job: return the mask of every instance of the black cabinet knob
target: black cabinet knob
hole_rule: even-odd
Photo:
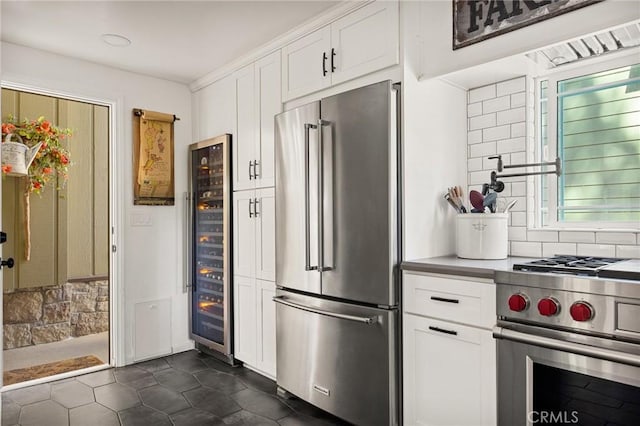
[[[0,269],[5,266],[9,268],[13,268],[15,263],[13,258],[9,258],[6,260],[1,260],[0,265]]]

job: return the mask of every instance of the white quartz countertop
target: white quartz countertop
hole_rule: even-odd
[[[513,270],[513,265],[517,263],[522,263],[534,260],[537,258],[519,257],[511,257],[501,260],[485,260],[463,259],[453,255],[439,257],[427,258],[405,261],[401,262],[401,269],[405,271],[427,272],[434,273],[482,278],[493,279],[495,271],[509,271]]]

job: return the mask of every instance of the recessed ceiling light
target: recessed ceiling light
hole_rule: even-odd
[[[125,47],[131,45],[131,40],[121,35],[115,34],[102,34],[101,37],[104,42],[112,46],[119,47]]]

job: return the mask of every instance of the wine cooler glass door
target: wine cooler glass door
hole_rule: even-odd
[[[225,279],[226,252],[225,247],[225,170],[225,150],[224,142],[192,151],[192,159],[194,208],[193,268],[192,321],[192,333],[220,345],[225,345],[225,312],[226,308]]]

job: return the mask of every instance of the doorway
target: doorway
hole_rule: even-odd
[[[12,269],[3,268],[3,382],[5,386],[110,364],[110,322],[109,187],[110,106],[2,88],[2,121],[7,124],[12,116],[14,123],[41,118],[60,128],[70,128],[73,134],[63,142],[71,160],[66,184],[56,189],[61,179],[43,187],[40,194],[32,192],[25,198],[28,178],[3,176],[2,189],[2,229],[10,235],[3,247],[4,257],[14,257],[15,265]]]

